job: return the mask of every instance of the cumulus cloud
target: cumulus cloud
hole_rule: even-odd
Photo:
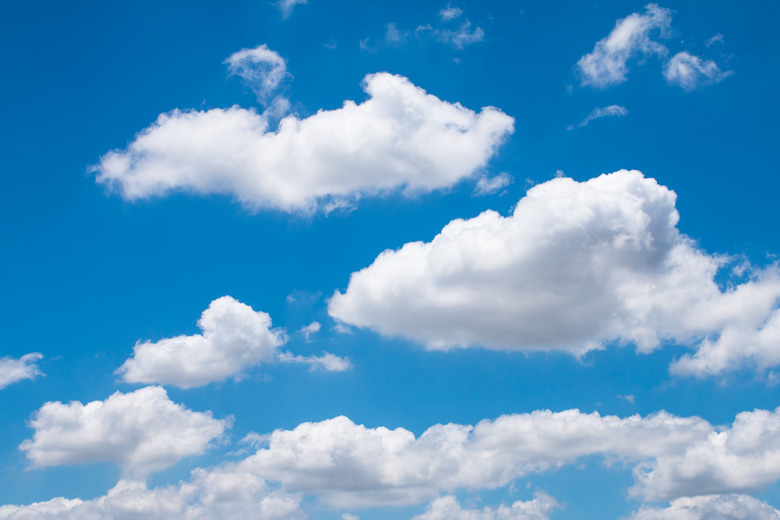
[[[500,144],[513,130],[513,119],[496,108],[486,107],[477,113],[458,104],[445,102],[417,87],[402,76],[380,73],[367,76],[363,85],[370,98],[360,105],[348,100],[341,109],[319,112],[303,120],[291,115],[282,119],[276,131],[268,131],[268,118],[253,111],[236,107],[203,111],[175,111],[160,115],[155,123],[138,134],[126,149],[107,153],[94,168],[99,182],[118,192],[128,201],[182,191],[199,194],[220,194],[232,196],[249,209],[269,208],[292,212],[323,210],[334,205],[351,203],[362,197],[398,192],[408,195],[449,187],[483,169]]]
[[[280,0],[275,4],[280,11],[283,19],[287,19],[290,17],[295,6],[299,4],[306,4],[308,0]]]
[[[755,490],[780,479],[780,408],[773,411],[759,410],[739,413],[730,428],[713,430],[710,434],[688,445],[678,453],[667,453],[650,462],[639,465],[634,470],[635,485],[630,491],[631,495],[650,500],[660,500],[684,496],[741,492]]]
[[[10,357],[4,357],[0,358],[0,389],[22,380],[33,379],[37,376],[42,374],[36,363],[43,357],[40,353],[29,353],[17,359]]]
[[[643,507],[637,512],[626,518],[626,520],[776,520],[780,519],[780,511],[757,499],[750,496],[729,494],[731,495],[715,495],[679,498],[671,502],[670,507],[664,508]]]
[[[508,174],[504,172],[492,177],[482,177],[478,179],[474,190],[477,195],[485,195],[498,192],[512,183],[512,177]]]
[[[577,64],[582,84],[602,88],[627,81],[628,60],[637,55],[665,55],[667,51],[666,47],[650,38],[651,33],[657,31],[663,34],[669,30],[671,23],[671,11],[652,3],[646,6],[644,13],[633,13],[623,19],[617,21],[615,27],[608,36],[597,42],[592,52],[581,57]]]
[[[581,122],[576,126],[583,127],[588,125],[590,121],[605,117],[622,117],[628,114],[628,110],[626,108],[619,105],[612,105],[604,107],[597,107]],[[573,126],[569,126],[569,130],[573,129]]]
[[[212,470],[195,470],[190,481],[174,486],[161,487],[149,489],[143,481],[122,480],[105,495],[89,500],[57,498],[27,505],[10,505],[0,506],[0,519],[17,520],[84,520],[136,520],[140,518],[163,518],[173,520],[190,520],[194,518],[206,520],[228,520],[248,518],[260,520],[290,520],[306,518],[300,509],[300,497],[269,489],[265,482],[254,475],[241,471],[239,466],[229,465]]]
[[[664,67],[663,74],[668,83],[677,85],[689,92],[697,88],[719,82],[733,74],[733,71],[721,71],[717,64],[711,60],[704,60],[687,52],[683,51],[678,53],[669,60]]]
[[[274,361],[278,347],[285,342],[284,332],[271,329],[271,317],[266,313],[255,310],[227,295],[211,302],[197,323],[204,333],[188,336],[179,336],[154,342],[148,341],[135,344],[133,355],[117,371],[126,383],[154,383],[169,384],[185,388],[200,386],[231,377],[239,377],[247,368]]]
[[[510,506],[502,505],[497,508],[486,507],[482,509],[463,509],[454,496],[447,496],[439,498],[432,503],[424,514],[415,516],[412,520],[547,520],[554,509],[562,507],[553,497],[541,492],[537,492],[534,499],[529,501],[516,501]]]
[[[280,116],[289,111],[290,103],[285,97],[274,94],[288,75],[286,67],[286,61],[277,53],[264,45],[251,49],[243,49],[229,56],[225,61],[231,74],[240,76],[256,94],[258,101],[268,108],[265,112],[269,115]]]
[[[722,290],[714,276],[729,267],[727,257],[706,254],[677,229],[676,194],[636,171],[622,171],[581,182],[561,177],[533,187],[507,218],[489,210],[472,219],[451,221],[431,242],[412,242],[395,251],[383,251],[370,266],[352,274],[346,292],[335,292],[329,303],[329,314],[346,324],[370,328],[388,336],[403,336],[420,342],[430,349],[473,346],[510,350],[565,350],[578,354],[613,341],[632,343],[646,353],[668,340],[704,349],[695,364],[682,359],[679,370],[706,365],[710,371],[727,370],[738,362],[776,364],[776,343],[771,342],[780,290],[780,273],[775,265],[741,274],[748,279]],[[733,348],[732,329],[756,336],[751,351]],[[720,362],[698,362],[716,350]]]
[[[367,428],[342,417],[315,423],[304,423],[292,430],[277,430],[268,436],[268,447],[245,459],[244,466],[269,481],[279,481],[286,490],[319,495],[329,506],[349,508],[418,503],[436,496],[441,491],[451,492],[461,488],[474,489],[503,487],[524,474],[553,469],[587,455],[601,454],[613,457],[642,460],[659,455],[679,453],[687,446],[706,437],[713,429],[707,422],[697,418],[681,418],[662,413],[644,418],[634,416],[624,419],[570,410],[557,413],[546,411],[500,417],[494,421],[483,421],[474,426],[451,424],[433,426],[417,438],[406,429]]]
[[[128,394],[117,392],[104,401],[95,401],[85,404],[75,401],[65,404],[58,402],[47,402],[31,417],[30,425],[35,431],[32,439],[25,440],[20,446],[34,468],[63,465],[82,464],[101,461],[119,464],[127,475],[143,475],[169,467],[184,457],[203,454],[212,441],[220,437],[230,424],[227,420],[214,419],[210,413],[195,412],[171,401],[163,388],[147,387]]]

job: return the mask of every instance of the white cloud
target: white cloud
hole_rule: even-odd
[[[267,114],[275,116],[282,116],[289,110],[290,102],[282,96],[274,95],[285,78],[289,76],[286,69],[286,62],[279,54],[264,45],[251,49],[243,49],[229,56],[225,61],[231,74],[240,76],[252,89],[255,93],[259,102],[267,107]]]
[[[407,36],[406,32],[401,32],[398,28],[396,24],[391,22],[386,25],[386,31],[384,39],[384,43],[391,45],[398,45],[402,44],[405,40]]]
[[[486,507],[480,510],[476,509],[463,509],[454,496],[447,496],[439,498],[432,503],[424,514],[415,516],[412,520],[548,520],[553,510],[562,506],[552,497],[542,492],[537,492],[534,499],[529,501],[516,501],[510,506],[502,505],[497,508]]]
[[[25,440],[20,446],[30,461],[33,468],[62,465],[82,464],[100,461],[120,464],[127,475],[143,475],[169,467],[184,457],[203,454],[211,441],[220,437],[229,425],[229,421],[214,419],[211,414],[191,411],[169,399],[165,390],[159,387],[147,387],[128,394],[116,392],[104,401],[95,401],[85,404],[75,401],[65,404],[58,402],[46,402],[32,417],[30,425],[35,431],[32,439]]]
[[[298,332],[304,336],[305,341],[310,341],[312,336],[319,332],[321,328],[321,323],[315,321],[301,328]]]
[[[249,518],[260,520],[289,520],[306,518],[299,507],[300,497],[270,490],[264,481],[254,475],[241,471],[238,465],[227,465],[210,471],[198,469],[193,472],[191,480],[178,485],[148,489],[142,481],[122,480],[104,495],[90,500],[55,498],[51,500],[22,506],[10,505],[0,506],[0,519],[17,520],[136,520],[142,518],[164,518],[168,520],[235,520]]]
[[[266,313],[257,311],[227,295],[211,302],[197,323],[204,333],[188,336],[179,336],[154,342],[148,341],[135,344],[133,355],[117,371],[124,381],[132,383],[154,383],[169,384],[185,388],[199,386],[231,377],[238,377],[247,369],[263,363],[274,361],[278,347],[285,342],[284,332],[271,329],[271,317]]]
[[[475,188],[475,193],[478,195],[485,195],[498,192],[512,183],[512,177],[506,173],[504,172],[492,177],[482,177],[478,179]]]
[[[463,14],[463,10],[459,8],[448,5],[447,7],[439,11],[439,16],[442,21],[450,21],[455,19],[459,17]]]
[[[780,519],[780,511],[757,499],[746,495],[709,495],[711,496],[686,497],[673,500],[669,508],[660,508],[644,507],[630,516],[625,520],[776,520]]]
[[[299,4],[306,4],[308,0],[280,0],[275,4],[280,11],[283,19],[288,19],[292,13],[295,6]]]
[[[721,33],[717,33],[712,37],[708,39],[705,43],[706,46],[709,47],[716,43],[723,43],[724,41],[724,37]]]
[[[777,363],[770,338],[776,322],[770,321],[780,297],[780,274],[776,266],[753,270],[747,281],[721,291],[714,276],[728,266],[728,258],[705,254],[677,230],[676,194],[638,172],[625,170],[580,183],[568,178],[557,178],[531,188],[508,218],[489,210],[472,219],[451,221],[430,243],[410,242],[397,251],[383,251],[370,266],[352,274],[346,292],[336,292],[329,302],[329,314],[346,324],[370,328],[388,336],[403,336],[420,342],[432,349],[473,346],[497,349],[563,349],[578,354],[614,341],[635,343],[641,352],[657,348],[664,339],[708,349],[713,339],[733,329],[763,335],[768,339],[754,342],[749,358],[764,365]],[[731,369],[731,361],[744,359],[737,348],[721,348],[732,357],[718,368]]]
[[[182,191],[194,193],[231,195],[249,209],[271,208],[291,212],[321,210],[334,202],[351,203],[361,197],[400,191],[408,195],[449,187],[481,170],[513,128],[513,119],[496,108],[487,107],[476,113],[458,104],[445,102],[415,86],[404,77],[380,73],[367,76],[363,85],[370,98],[360,105],[348,100],[341,109],[319,112],[303,120],[290,115],[280,122],[278,130],[269,132],[267,118],[252,111],[237,107],[204,111],[176,111],[161,115],[153,125],[139,133],[126,150],[108,152],[94,168],[98,182],[118,191],[128,201]]]
[[[0,389],[22,380],[33,379],[42,373],[37,365],[37,361],[42,360],[42,355],[38,353],[30,353],[20,357],[18,360],[11,357],[4,357],[0,358]]]
[[[587,126],[590,121],[605,117],[622,117],[628,114],[628,110],[626,108],[619,105],[611,105],[604,107],[597,107],[581,122],[576,126],[581,127]],[[569,126],[569,130],[573,129],[573,126]]]
[[[631,495],[653,501],[684,496],[741,492],[755,490],[780,479],[780,408],[773,411],[757,410],[738,414],[731,428],[714,430],[709,435],[690,444],[678,453],[669,453],[659,456],[656,460],[637,466],[634,470],[635,485],[630,491]]]
[[[627,17],[617,21],[615,27],[607,37],[597,42],[592,52],[581,57],[577,64],[581,77],[582,84],[603,88],[626,81],[628,70],[627,61],[637,54],[646,55],[652,54],[663,55],[667,52],[666,47],[650,38],[651,32],[658,30],[662,35],[669,30],[671,22],[671,11],[651,3],[646,6],[645,13],[633,13]]]
[[[474,426],[451,424],[433,426],[417,438],[406,429],[367,428],[342,417],[315,423],[304,423],[292,430],[277,430],[268,437],[268,447],[247,458],[243,463],[251,472],[271,481],[280,481],[285,490],[319,495],[329,506],[350,508],[419,503],[444,491],[451,492],[461,488],[474,489],[503,487],[524,474],[552,469],[586,455],[600,454],[611,457],[643,460],[649,457],[677,453],[711,433],[713,429],[707,422],[697,418],[681,418],[662,413],[644,418],[634,416],[624,419],[570,410],[558,413],[544,411],[500,417],[494,421],[485,420]]]
[[[465,20],[460,26],[454,29],[438,29],[434,30],[435,37],[441,41],[452,45],[457,49],[462,49],[469,45],[483,41],[485,35],[484,30],[479,26],[472,28],[470,20]]]
[[[342,515],[342,520],[359,520],[359,516],[355,515],[356,514],[345,513],[343,514]]]
[[[733,74],[733,71],[721,71],[715,62],[708,60],[704,60],[687,52],[683,51],[678,53],[668,61],[663,70],[663,75],[668,83],[678,85],[687,92],[689,92],[697,88],[719,82]]]
[[[287,352],[280,352],[277,357],[278,361],[288,363],[296,363],[310,365],[310,370],[315,371],[342,372],[351,369],[352,365],[349,359],[337,356],[328,352],[324,352],[322,356],[307,356],[293,355]]]

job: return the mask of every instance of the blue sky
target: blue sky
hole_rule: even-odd
[[[0,8],[2,203],[0,389],[0,518],[259,518],[467,520],[772,518],[780,517],[780,277],[776,198],[780,185],[776,158],[780,40],[773,28],[780,8],[770,3],[617,2],[335,3],[309,2],[80,2],[4,2]]]

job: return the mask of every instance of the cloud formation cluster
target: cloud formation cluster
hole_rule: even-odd
[[[436,499],[430,505],[425,513],[416,516],[411,520],[548,520],[552,512],[561,506],[553,497],[541,492],[537,492],[531,501],[517,501],[509,505],[501,505],[496,508],[486,507],[482,509],[463,509],[455,496],[447,496]]]
[[[119,192],[125,199],[134,200],[181,191],[202,194],[228,194],[250,209],[268,208],[291,212],[324,210],[353,202],[361,197],[399,191],[408,195],[449,187],[483,169],[500,144],[513,130],[513,119],[497,109],[488,106],[477,113],[456,103],[449,103],[427,93],[402,76],[380,73],[366,76],[363,87],[370,98],[360,105],[348,100],[341,109],[319,112],[302,120],[292,115],[283,119],[276,131],[270,131],[268,119],[251,110],[236,107],[203,111],[175,111],[160,115],[155,123],[138,134],[126,149],[107,153],[94,168],[99,182]]]
[[[728,494],[730,495],[715,495],[681,498],[672,501],[670,507],[664,508],[643,507],[625,520],[776,520],[780,519],[780,511],[757,499],[746,495]]]
[[[602,88],[621,83],[627,80],[629,61],[636,57],[646,58],[650,56],[657,56],[663,58],[668,55],[670,49],[652,37],[657,33],[659,38],[666,38],[670,34],[672,17],[670,9],[660,7],[656,4],[650,2],[645,8],[645,13],[633,13],[625,18],[618,20],[609,35],[596,43],[592,52],[581,57],[577,64],[582,84]],[[704,60],[683,50],[665,63],[663,70],[663,74],[668,83],[678,85],[687,91],[721,81],[733,73],[729,71],[723,72],[712,60]]]
[[[419,341],[431,349],[474,346],[510,350],[565,350],[578,354],[613,341],[636,344],[640,351],[649,352],[668,340],[701,348],[693,358],[683,358],[676,370],[681,373],[712,373],[744,365],[765,367],[778,361],[774,331],[780,290],[780,273],[775,266],[751,271],[747,279],[722,290],[714,276],[728,267],[728,258],[705,254],[688,238],[677,231],[676,194],[636,171],[622,171],[581,182],[561,177],[533,187],[507,218],[489,210],[474,218],[449,222],[431,242],[415,242],[381,253],[370,266],[352,274],[346,292],[336,292],[329,303],[329,313],[341,322]],[[751,349],[739,349],[735,338],[752,337]]]

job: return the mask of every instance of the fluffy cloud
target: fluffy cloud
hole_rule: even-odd
[[[486,507],[480,510],[474,509],[463,509],[454,496],[441,497],[432,503],[424,514],[416,516],[411,520],[547,520],[554,509],[559,508],[560,504],[552,497],[544,493],[538,492],[533,500],[527,501],[516,501],[510,506],[502,505],[497,508]]]
[[[506,136],[513,131],[513,119],[496,108],[487,107],[476,113],[458,104],[445,102],[413,85],[404,77],[381,73],[366,76],[363,87],[371,99],[359,104],[347,100],[341,109],[319,112],[303,120],[291,115],[283,119],[276,131],[269,131],[268,119],[251,110],[236,107],[203,111],[175,111],[160,115],[155,123],[138,134],[126,150],[108,152],[94,168],[98,181],[121,193],[128,200],[164,195],[173,191],[231,195],[249,209],[272,208],[290,212],[321,210],[350,203],[363,196],[374,196],[393,191],[411,194],[449,187],[482,169]]]
[[[605,107],[597,107],[581,122],[576,126],[583,127],[588,125],[590,121],[605,117],[622,117],[628,114],[628,110],[626,108],[619,105],[612,105]],[[573,129],[573,126],[569,126],[569,130]]]
[[[153,383],[170,384],[184,388],[199,386],[233,377],[240,376],[243,371],[264,362],[274,362],[277,347],[284,343],[284,333],[271,329],[271,317],[266,313],[257,311],[227,295],[211,302],[197,323],[204,333],[190,336],[179,336],[154,342],[148,341],[135,344],[133,357],[127,360],[117,371],[127,383]]]
[[[300,497],[270,490],[265,482],[253,475],[241,471],[237,466],[228,466],[210,471],[201,469],[194,471],[191,480],[178,485],[148,489],[142,481],[122,480],[105,495],[91,500],[56,498],[48,501],[22,506],[8,505],[0,507],[0,519],[17,520],[41,520],[45,519],[70,520],[136,520],[140,518],[163,518],[173,520],[190,520],[195,518],[205,520],[234,520],[248,518],[259,520],[289,520],[305,518],[299,507]]]
[[[493,421],[483,421],[474,426],[450,424],[432,426],[418,438],[406,429],[367,428],[342,417],[315,423],[304,423],[292,430],[277,430],[268,437],[268,447],[247,458],[243,463],[247,470],[268,480],[281,482],[286,490],[319,495],[331,506],[348,508],[418,503],[435,496],[441,491],[451,492],[461,488],[475,489],[503,487],[524,474],[552,469],[586,455],[600,454],[611,457],[641,460],[662,455],[680,453],[685,447],[706,438],[713,430],[707,422],[697,418],[681,418],[662,413],[644,418],[637,416],[622,418],[570,410],[563,412],[538,411],[528,414],[503,416]]]
[[[685,497],[672,501],[669,508],[656,508],[644,507],[625,520],[776,520],[780,519],[780,511],[757,499],[744,495],[709,495],[711,496]]]
[[[687,446],[681,452],[662,455],[653,461],[637,466],[634,471],[635,485],[631,490],[631,494],[649,500],[655,500],[694,495],[740,492],[754,490],[780,479],[780,408],[773,411],[759,410],[739,413],[730,429],[714,430],[707,436]]]
[[[645,13],[633,13],[627,17],[617,21],[615,27],[607,37],[597,42],[592,52],[583,56],[577,63],[583,85],[590,85],[601,88],[624,82],[628,71],[627,63],[629,59],[638,54],[666,54],[666,47],[650,38],[650,34],[657,29],[663,34],[669,30],[671,22],[671,11],[651,3],[646,6]]]
[[[700,58],[683,51],[678,53],[670,59],[664,67],[663,74],[668,83],[678,85],[688,92],[703,86],[719,82],[733,74],[733,71],[721,71],[717,64],[710,60],[703,60]]]
[[[532,188],[507,218],[489,210],[472,219],[451,221],[430,243],[412,242],[395,251],[385,251],[368,267],[351,275],[347,291],[335,293],[329,304],[329,313],[341,322],[419,341],[432,349],[472,346],[499,349],[564,349],[578,354],[611,341],[634,342],[642,352],[657,348],[664,339],[696,346],[703,336],[702,357],[710,350],[718,350],[719,363],[680,362],[690,370],[707,365],[709,371],[725,370],[744,358],[766,364],[776,363],[776,341],[772,341],[777,303],[780,296],[780,274],[775,266],[754,270],[747,280],[722,291],[714,276],[727,266],[727,258],[705,254],[677,230],[676,194],[638,172],[625,170],[580,183],[568,178],[558,178]],[[732,329],[760,337],[747,352],[729,345]]]
[[[43,357],[38,353],[30,353],[22,356],[18,359],[7,357],[0,358],[0,389],[22,380],[28,379],[32,379],[41,374],[41,373],[36,363]]]
[[[211,441],[220,437],[229,425],[228,421],[214,419],[211,414],[191,411],[169,399],[165,390],[159,387],[147,387],[128,394],[116,393],[104,401],[96,401],[85,404],[75,401],[65,404],[58,402],[46,402],[32,417],[30,425],[35,431],[32,439],[24,441],[20,446],[30,461],[33,468],[62,465],[80,464],[101,461],[120,464],[127,475],[143,475],[169,467],[184,457],[204,453]]]

